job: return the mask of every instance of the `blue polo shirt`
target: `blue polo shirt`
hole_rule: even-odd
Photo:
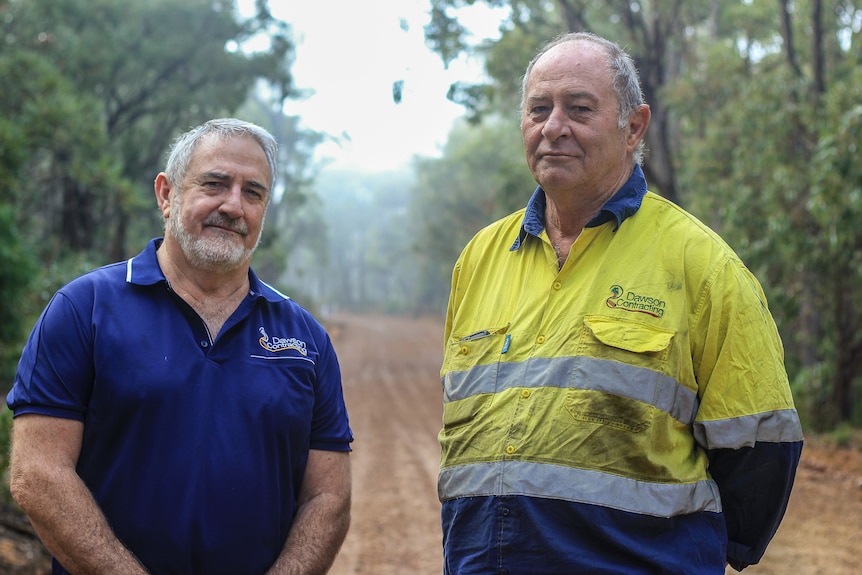
[[[161,240],[156,238],[135,258],[86,273],[59,290],[40,317],[25,348],[7,403],[16,415],[34,413],[83,421],[84,432],[78,470],[118,536],[152,573],[215,574],[261,574],[269,568],[281,551],[296,512],[296,500],[310,449],[349,451],[352,437],[342,393],[340,371],[334,348],[324,328],[302,307],[249,273],[250,290],[213,345],[201,318],[170,289],[155,256]]]

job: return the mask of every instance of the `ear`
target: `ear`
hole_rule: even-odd
[[[170,215],[170,209],[173,192],[173,188],[171,183],[164,172],[160,172],[157,176],[154,182],[154,190],[158,207],[162,213],[163,217],[167,220]]]
[[[635,109],[629,117],[628,121],[626,138],[627,148],[630,153],[635,150],[644,137],[650,122],[651,112],[648,105],[642,104]]]

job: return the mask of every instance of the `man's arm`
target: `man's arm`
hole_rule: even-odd
[[[728,541],[727,555],[729,564],[738,571],[750,565],[758,563],[779,526],[787,507],[802,449],[802,441],[775,443],[758,442],[755,446],[738,449],[718,449],[710,451],[710,472],[719,487],[727,529]]]
[[[34,414],[22,414],[14,419],[12,448],[10,489],[14,499],[27,514],[35,530],[46,547],[65,569],[76,574],[146,575],[146,571],[129,550],[125,548],[115,536],[89,490],[77,474],[76,466],[80,451],[83,433],[83,422]]]
[[[298,498],[298,511],[281,554],[267,575],[323,575],[328,572],[346,536],[350,522],[351,474],[349,452],[311,450],[305,474]]]

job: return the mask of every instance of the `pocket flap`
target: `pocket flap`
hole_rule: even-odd
[[[637,353],[654,352],[660,352],[668,347],[674,335],[673,331],[639,323],[629,322],[603,316],[588,316],[583,319],[585,324],[597,339],[606,345]]]

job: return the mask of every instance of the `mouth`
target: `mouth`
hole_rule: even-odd
[[[552,161],[559,160],[567,160],[572,159],[576,157],[575,155],[561,152],[555,152],[547,152],[540,154],[540,159]]]
[[[547,150],[539,152],[539,156],[543,158],[572,158],[577,157],[578,153],[566,151],[559,149],[549,149]]]
[[[204,227],[214,228],[221,231],[233,233],[244,237],[248,234],[248,230],[244,225],[238,224],[233,225],[223,221],[204,221],[203,224]]]

